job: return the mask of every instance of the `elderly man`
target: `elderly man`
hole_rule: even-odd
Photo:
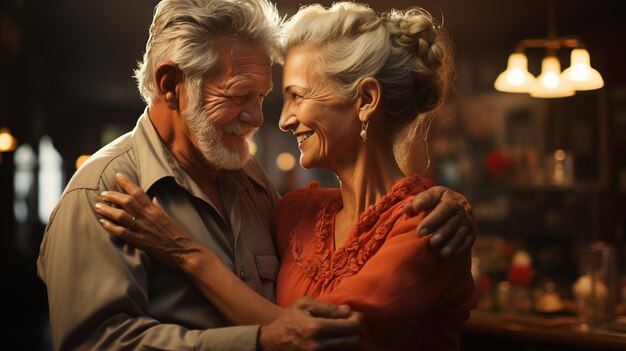
[[[259,338],[260,325],[232,326],[183,275],[153,259],[145,253],[110,236],[99,223],[94,206],[103,190],[121,190],[114,178],[118,172],[126,174],[153,198],[197,240],[210,249],[249,286],[267,299],[273,301],[278,262],[269,229],[270,213],[279,196],[259,164],[249,157],[246,140],[263,122],[262,101],[271,88],[271,59],[277,51],[277,30],[280,21],[274,7],[264,0],[163,0],[156,8],[144,59],[136,73],[140,90],[148,106],[133,130],[98,151],[71,179],[49,221],[38,261],[38,273],[47,285],[54,350],[83,349],[253,350],[292,349],[307,346],[322,349],[329,347],[345,349],[356,346],[360,320],[345,306],[334,306],[307,299],[298,301],[276,320],[262,327],[263,338]],[[472,239],[464,228],[471,225],[462,206],[457,203],[458,194],[442,188],[435,188],[413,204],[415,208],[439,204],[424,223],[431,229],[440,228],[438,245],[449,242],[448,252],[468,249]]]

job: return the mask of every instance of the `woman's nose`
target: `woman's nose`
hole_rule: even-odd
[[[298,121],[295,115],[287,106],[283,106],[280,117],[279,122],[279,128],[283,131],[285,132],[290,131],[294,131],[298,125]]]

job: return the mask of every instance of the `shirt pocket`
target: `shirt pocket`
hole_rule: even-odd
[[[276,254],[270,253],[272,254],[255,254],[255,259],[259,276],[262,278],[276,282],[278,272],[279,264]]]

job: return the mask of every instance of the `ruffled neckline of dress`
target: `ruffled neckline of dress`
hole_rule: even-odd
[[[332,284],[338,283],[341,279],[358,273],[371,256],[375,254],[382,245],[393,226],[397,218],[403,215],[403,210],[397,211],[391,215],[396,218],[385,218],[382,224],[376,225],[383,214],[396,204],[430,187],[429,181],[418,175],[412,175],[404,178],[395,183],[390,192],[379,199],[376,203],[369,206],[360,216],[356,224],[351,228],[344,244],[333,252],[334,217],[343,206],[339,190],[337,196],[323,203],[317,214],[316,224],[314,230],[313,250],[309,257],[303,253],[301,242],[295,233],[297,224],[290,236],[290,251],[295,262],[304,270],[306,275],[325,288]],[[319,183],[313,181],[307,188],[311,195],[319,187]]]

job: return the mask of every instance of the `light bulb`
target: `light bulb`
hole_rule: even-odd
[[[571,66],[562,72],[562,79],[568,81],[575,90],[591,90],[598,89],[604,86],[604,83],[602,77],[599,72],[590,66],[590,62],[589,51],[580,48],[572,50],[571,56]]]
[[[17,142],[14,136],[12,135],[8,129],[0,129],[0,152],[7,152],[14,151],[17,145]]]
[[[288,171],[294,168],[295,166],[295,162],[296,162],[295,158],[291,153],[285,152],[280,154],[279,154],[277,158],[276,159],[276,164],[279,169],[283,171]]]
[[[75,168],[78,169],[88,160],[91,155],[81,155],[76,159],[75,164]]]
[[[528,72],[527,67],[527,57],[522,53],[514,53],[509,56],[508,61],[507,69],[499,75],[494,83],[494,88],[499,91],[517,93],[528,93],[533,84],[535,79],[533,75]]]
[[[575,94],[575,92],[569,83],[561,78],[560,64],[558,58],[553,55],[547,55],[542,62],[542,69],[541,74],[537,77],[535,85],[531,88],[530,93],[531,96],[541,98],[554,98],[571,96]]]

